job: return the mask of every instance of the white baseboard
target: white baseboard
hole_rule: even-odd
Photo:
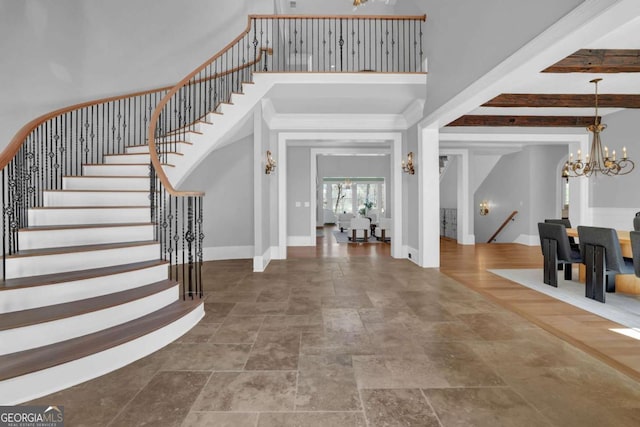
[[[316,236],[310,236],[304,235],[306,236],[287,236],[287,246],[316,246]]]
[[[458,240],[458,244],[467,245],[475,245],[475,235],[473,234],[466,234],[462,236],[462,240]]]
[[[270,248],[271,254],[271,259],[273,260],[282,259],[286,259],[286,250],[284,254],[284,255],[280,253],[280,249],[279,246],[273,246]]]
[[[420,265],[419,256],[420,254],[418,250],[414,248],[404,245],[403,248],[403,254],[406,259],[408,259],[417,265]]]
[[[203,260],[206,261],[240,259],[249,259],[253,258],[254,246],[227,246],[225,247],[208,247],[203,249]]]
[[[265,251],[262,255],[253,257],[253,272],[263,272],[271,261],[272,251],[272,246]]]
[[[516,243],[529,246],[536,246],[540,245],[540,239],[538,235],[530,235],[520,234],[512,243]]]

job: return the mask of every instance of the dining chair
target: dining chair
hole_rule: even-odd
[[[640,231],[640,216],[635,216],[633,219],[633,223],[634,231]]]
[[[572,248],[564,225],[546,222],[544,223],[538,223],[540,242],[544,259],[544,283],[552,286],[557,287],[557,265],[563,265],[565,273],[563,277],[567,280],[572,280],[572,264],[583,262],[580,252]]]
[[[616,230],[611,228],[583,226],[578,226],[578,234],[580,249],[586,268],[586,275],[585,296],[605,303],[605,292],[615,292],[615,274],[630,274],[634,273],[633,263],[632,259],[623,257]]]

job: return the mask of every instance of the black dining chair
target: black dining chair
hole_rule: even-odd
[[[615,274],[634,274],[633,259],[623,257],[616,230],[611,228],[578,226],[579,245],[586,269],[585,297],[605,303],[605,292],[615,292]]]
[[[636,230],[630,232],[630,237],[633,259],[634,272],[637,277],[640,277],[640,231]]]
[[[564,277],[567,281],[572,279],[572,264],[583,262],[580,252],[572,248],[564,225],[560,224],[544,222],[546,223],[538,223],[540,242],[544,259],[544,283],[552,286],[557,287],[557,265],[564,265]]]
[[[566,229],[572,228],[571,222],[570,222],[569,218],[560,218],[558,219],[545,219],[544,222],[546,223],[559,224],[565,226]],[[570,236],[569,238],[569,242],[572,250],[580,252],[579,246],[576,242],[574,237]],[[558,264],[558,270],[563,270],[563,264]]]
[[[636,215],[633,220],[633,223],[634,231],[640,231],[640,216]]]

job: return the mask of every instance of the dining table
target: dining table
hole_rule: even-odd
[[[615,277],[615,284],[616,292],[640,295],[640,278],[633,274],[617,274]],[[626,230],[616,230],[623,257],[632,258],[632,253],[630,237],[630,232]],[[586,272],[584,264],[579,264],[579,282],[586,282]],[[579,239],[577,228],[567,228],[567,236]]]

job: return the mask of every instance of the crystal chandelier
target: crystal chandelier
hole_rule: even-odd
[[[635,167],[634,162],[627,157],[627,152],[626,147],[623,147],[622,158],[616,161],[616,152],[614,149],[610,158],[608,147],[603,148],[601,143],[600,134],[607,126],[601,123],[598,114],[598,83],[603,79],[597,78],[590,81],[595,84],[595,112],[594,123],[588,126],[587,130],[592,133],[592,142],[589,154],[587,154],[583,162],[580,149],[577,153],[577,160],[573,161],[573,153],[570,154],[570,158],[565,164],[563,171],[563,177],[577,177],[582,176],[589,177],[594,174],[596,175],[599,173],[608,176],[626,175],[632,171]]]

